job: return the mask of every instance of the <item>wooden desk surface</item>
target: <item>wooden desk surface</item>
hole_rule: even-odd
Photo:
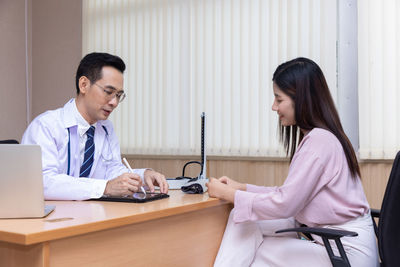
[[[214,198],[209,198],[208,194],[197,195],[185,194],[178,190],[170,190],[169,194],[169,198],[146,203],[128,203],[114,202],[92,201],[46,201],[46,204],[55,205],[56,209],[51,214],[44,218],[30,219],[0,219],[0,241],[17,244],[28,245],[59,239],[116,227],[170,216],[221,205],[226,203]]]

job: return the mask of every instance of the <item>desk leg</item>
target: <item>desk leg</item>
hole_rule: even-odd
[[[49,267],[49,244],[46,242],[28,246],[22,245],[13,244],[4,242],[0,242],[0,260],[1,266],[14,267],[26,266],[39,267]]]

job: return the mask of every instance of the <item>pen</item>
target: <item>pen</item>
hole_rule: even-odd
[[[133,171],[130,165],[124,156],[123,160],[130,173],[133,173]],[[146,196],[146,192],[144,188],[142,187],[144,186],[139,187],[141,188],[141,190],[144,194],[144,196]]]

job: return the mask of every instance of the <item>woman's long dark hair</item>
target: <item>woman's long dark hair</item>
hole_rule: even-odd
[[[282,140],[287,154],[292,159],[297,146],[296,137],[299,134],[299,142],[304,137],[300,129],[311,130],[316,127],[328,130],[336,136],[342,145],[352,177],[361,176],[357,158],[351,143],[345,134],[323,73],[317,64],[311,60],[306,58],[297,58],[279,65],[273,75],[273,82],[286,94],[292,99],[295,105],[295,116],[296,126],[280,126],[281,142]]]

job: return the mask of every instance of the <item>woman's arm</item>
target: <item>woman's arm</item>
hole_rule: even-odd
[[[234,222],[254,221],[261,220],[286,218],[295,216],[308,202],[313,194],[319,190],[318,188],[322,187],[321,178],[324,172],[324,168],[317,157],[313,153],[302,151],[293,158],[287,179],[282,186],[273,188],[268,192],[259,193],[239,191],[236,192],[234,200],[235,209],[234,218]]]

